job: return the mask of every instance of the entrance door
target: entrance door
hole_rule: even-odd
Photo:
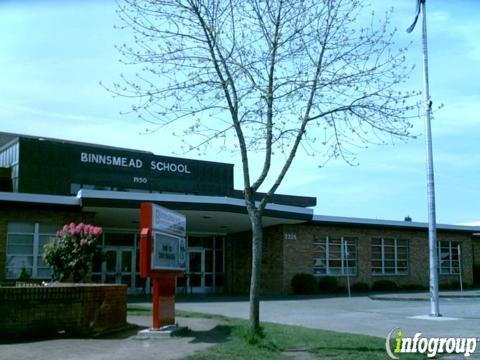
[[[187,274],[188,272],[187,281],[187,285],[189,293],[201,293],[206,292],[205,285],[205,253],[203,249],[188,249],[188,265]]]
[[[109,248],[105,249],[106,260],[105,263],[105,282],[107,283],[126,284],[129,290],[133,288],[133,281],[135,274],[132,270],[134,269],[133,258],[133,249],[129,247],[118,248]]]

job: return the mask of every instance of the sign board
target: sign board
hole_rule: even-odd
[[[146,152],[50,140],[40,140],[28,138],[20,138],[19,161],[21,165],[19,169],[19,192],[65,195],[76,194],[80,188],[92,188],[117,191],[137,189],[141,190],[186,193],[206,195],[228,196],[233,193],[233,165],[208,161],[187,159],[165,156],[161,156]]]
[[[185,238],[180,238],[159,232],[153,231],[153,249],[151,259],[152,263],[150,267],[154,270],[160,270],[171,269],[178,270],[178,269],[185,270],[185,255],[186,249],[185,242]]]
[[[181,238],[185,238],[186,234],[186,220],[185,216],[180,213],[172,211],[163,207],[158,205],[152,204],[152,213],[151,228],[155,231],[157,231],[172,235]]]
[[[148,229],[149,237],[148,246],[141,248],[141,263],[147,265],[148,269],[145,269],[146,274],[156,270],[177,270],[184,271],[186,264],[186,220],[185,216],[181,214],[152,203],[143,203],[141,206],[141,225],[142,229]]]
[[[140,219],[141,224],[140,251],[140,264],[139,268],[140,276],[144,278],[151,277],[153,286],[152,303],[152,330],[159,330],[161,326],[175,325],[175,300],[176,278],[184,273],[186,262],[186,219],[184,215],[167,209],[149,202],[141,204]],[[160,312],[160,303],[162,308]]]

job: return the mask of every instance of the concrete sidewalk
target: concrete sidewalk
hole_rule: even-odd
[[[210,319],[182,318],[177,318],[178,323],[183,326],[188,326],[192,331],[184,337],[178,337],[155,339],[134,339],[139,329],[149,327],[151,320],[150,316],[128,316],[128,322],[137,325],[137,328],[103,337],[91,339],[71,339],[67,338],[26,342],[11,344],[0,344],[0,360],[54,360],[58,359],[67,360],[129,360],[133,359],[152,360],[163,360],[180,359],[196,352],[204,350],[219,343],[227,341],[226,330],[219,321]]]

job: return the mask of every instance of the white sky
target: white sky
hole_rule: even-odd
[[[62,1],[0,1],[0,131],[38,135],[146,150],[162,155],[179,155],[180,140],[164,133],[142,135],[147,124],[131,116],[120,116],[119,112],[128,108],[128,101],[113,98],[97,83],[111,83],[119,79],[119,74],[128,71],[118,62],[119,56],[113,45],[125,42],[124,34],[112,28],[117,21],[115,0]],[[433,126],[438,221],[444,223],[480,223],[480,122],[478,116],[480,112],[480,21],[480,2],[475,0],[428,0],[431,93],[434,104],[444,103],[445,107],[436,114]],[[318,168],[318,160],[299,155],[280,189],[280,193],[317,196],[316,214],[401,220],[408,214],[415,221],[426,221],[426,187],[423,136],[418,139],[390,146],[374,146],[358,154],[359,166],[352,167],[338,160],[330,162],[325,168]],[[415,41],[408,55],[411,62],[419,64],[408,85],[413,89],[422,89],[420,35],[419,27],[409,36],[403,31],[412,21],[415,8],[415,0],[396,0],[393,24],[399,28],[399,44]],[[201,159],[235,163],[235,188],[242,188],[241,169],[236,156],[211,150]],[[385,1],[371,0],[375,6],[387,6]],[[423,133],[423,123],[414,125],[418,133]],[[199,158],[195,153],[185,157]]]

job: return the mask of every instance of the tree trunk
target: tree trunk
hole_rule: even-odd
[[[262,218],[261,213],[256,212],[250,215],[252,230],[252,261],[250,293],[250,312],[249,317],[250,321],[250,325],[253,331],[256,332],[260,329],[260,318],[259,320],[260,308],[259,299],[261,274],[262,256],[262,245],[263,235]]]

